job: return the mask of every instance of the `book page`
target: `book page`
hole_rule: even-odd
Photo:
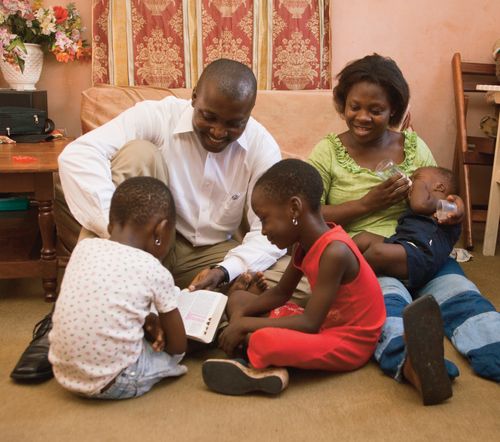
[[[183,289],[180,294],[178,300],[178,307],[183,320],[186,333],[189,337],[206,342],[211,342],[227,301],[227,297],[221,293],[205,290],[200,290],[192,292]]]

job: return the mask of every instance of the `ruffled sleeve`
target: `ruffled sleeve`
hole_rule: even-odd
[[[319,172],[323,183],[323,193],[321,199],[321,205],[327,204],[327,198],[330,187],[331,188],[334,178],[333,163],[334,165],[334,149],[331,140],[331,135],[329,135],[321,140],[313,149],[307,161]]]
[[[345,148],[337,134],[331,134],[326,137],[331,143],[335,153],[336,160],[338,165],[350,173],[360,173],[362,168],[354,161]]]
[[[418,137],[417,132],[403,131],[404,139],[404,145],[405,159],[399,166],[400,168],[406,175],[411,176],[418,167],[435,166],[436,164],[435,160],[430,150],[424,141]]]

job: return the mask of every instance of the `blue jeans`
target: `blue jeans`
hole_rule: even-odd
[[[375,358],[384,372],[397,380],[401,380],[401,368],[407,355],[403,338],[403,322],[402,317],[403,309],[414,300],[426,294],[432,294],[440,306],[446,335],[458,351],[468,359],[475,373],[482,377],[500,382],[500,315],[489,301],[481,295],[477,287],[466,277],[457,262],[450,258],[432,280],[411,294],[398,279],[387,277],[378,277],[384,295],[387,317],[375,354]]]
[[[164,352],[155,352],[149,342],[143,339],[143,349],[137,361],[133,364],[125,369],[116,377],[114,382],[107,390],[91,397],[97,399],[126,399],[140,396],[146,393],[158,382],[167,377],[175,376],[179,376],[187,372],[187,368],[179,363],[185,354],[175,355],[170,355]]]

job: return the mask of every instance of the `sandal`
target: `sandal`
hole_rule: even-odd
[[[403,319],[408,357],[409,362],[417,378],[416,386],[421,392],[424,405],[432,405],[440,403],[452,396],[452,386],[445,365],[443,341],[444,337],[443,324],[439,306],[432,295],[424,295],[405,308],[403,312]]]

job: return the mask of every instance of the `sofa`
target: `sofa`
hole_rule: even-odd
[[[331,90],[293,91],[259,90],[252,116],[267,128],[279,144],[283,157],[306,158],[313,147],[321,138],[330,132],[340,132],[345,130],[346,126],[335,110]],[[97,85],[82,92],[81,113],[82,132],[85,133],[105,123],[126,109],[143,100],[158,100],[170,95],[190,99],[192,89],[166,89],[146,86],[124,87],[105,85]],[[57,252],[63,266],[77,242],[80,226],[71,215],[65,202],[60,184],[56,183],[55,219],[58,237]]]

